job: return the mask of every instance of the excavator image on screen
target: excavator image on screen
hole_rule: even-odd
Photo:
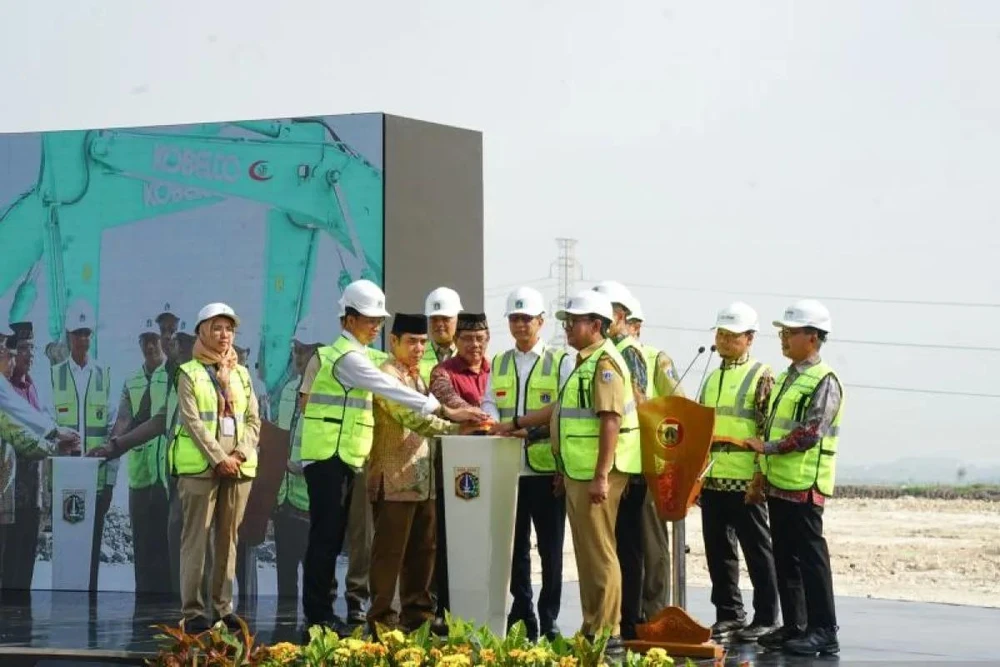
[[[105,229],[210,205],[233,197],[268,205],[262,328],[257,358],[258,371],[272,399],[292,376],[290,343],[298,323],[307,313],[320,233],[330,234],[350,261],[341,256],[340,290],[350,281],[362,277],[381,282],[382,172],[343,142],[323,118],[298,118],[289,120],[222,123],[170,128],[119,129],[54,132],[42,134],[42,155],[37,184],[0,212],[0,295],[17,286],[8,321],[20,321],[33,307],[38,273],[47,272],[49,331],[52,341],[62,341],[67,304],[87,300],[99,321],[101,237]]]

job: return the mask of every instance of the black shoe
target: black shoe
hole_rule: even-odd
[[[783,652],[789,653],[794,655],[813,656],[817,654],[828,655],[839,653],[839,643],[837,635],[837,628],[810,628],[802,637],[786,641],[782,647]]]
[[[356,608],[349,610],[346,623],[349,626],[356,627],[365,624],[367,621],[366,613],[360,608]]]
[[[605,647],[604,656],[609,664],[620,664],[625,660],[626,653],[621,635],[610,637]]]
[[[353,630],[338,616],[333,616],[332,620],[313,622],[306,619],[305,630],[305,636],[308,636],[309,627],[318,626],[334,631],[339,637],[349,636]]]
[[[441,637],[447,637],[449,632],[448,626],[443,617],[435,617],[430,623],[430,631],[434,634]]]
[[[242,631],[241,619],[235,613],[230,613],[220,619],[227,629],[232,633],[237,633]]]
[[[550,642],[554,642],[557,637],[561,636],[561,631],[557,625],[553,624],[551,628],[542,631],[542,635]]]
[[[762,624],[755,621],[748,626],[733,633],[733,638],[739,641],[746,642],[756,642],[764,636],[778,629],[778,626],[771,624]]]
[[[761,636],[757,641],[758,644],[766,649],[773,650],[777,650],[782,648],[785,642],[802,637],[804,632],[797,627],[793,626],[783,626]]]
[[[717,621],[711,628],[712,636],[713,639],[723,639],[727,638],[734,632],[744,629],[746,625],[745,619],[734,619]]]
[[[509,634],[512,627],[518,622],[523,622],[525,629],[527,639],[533,643],[537,642],[539,634],[539,628],[537,620],[532,613],[532,616],[525,618],[520,618],[508,616],[507,621],[507,630]]]
[[[206,632],[211,629],[211,624],[208,619],[203,616],[197,616],[192,618],[183,620],[182,625],[184,632],[190,635],[197,635]]]

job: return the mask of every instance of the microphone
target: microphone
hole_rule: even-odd
[[[699,394],[701,389],[704,384],[708,372],[711,359],[713,354],[717,349],[716,345],[712,344],[709,355],[707,359],[701,380],[699,384],[698,388]]]
[[[668,396],[672,396],[681,385],[682,382],[697,360],[706,350],[705,346],[700,346],[698,349],[696,354],[691,361],[675,384],[675,386]],[[712,348],[713,352],[715,348],[713,344]]]

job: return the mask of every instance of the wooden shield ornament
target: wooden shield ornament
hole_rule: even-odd
[[[668,396],[647,400],[638,407],[641,442],[643,471],[649,487],[653,491],[658,515],[662,520],[676,521],[683,520],[700,492],[703,476],[709,457],[714,427],[715,411],[687,398]]]
[[[252,484],[243,520],[239,529],[239,539],[243,544],[256,545],[260,544],[265,540],[267,523],[273,512],[282,480],[285,476],[290,450],[290,432],[262,419],[259,442],[257,475]]]

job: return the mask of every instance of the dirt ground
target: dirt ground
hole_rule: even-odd
[[[824,519],[825,532],[831,553],[835,590],[838,595],[1000,607],[1000,503],[976,500],[945,500],[905,497],[893,499],[833,499],[827,507]],[[710,586],[705,560],[699,512],[695,506],[686,521],[687,541],[691,551],[687,558],[688,584],[695,587]],[[575,582],[577,575],[570,533],[567,525],[563,579]],[[741,564],[741,586],[746,589],[751,583]],[[536,583],[540,569],[537,554],[532,552]]]

